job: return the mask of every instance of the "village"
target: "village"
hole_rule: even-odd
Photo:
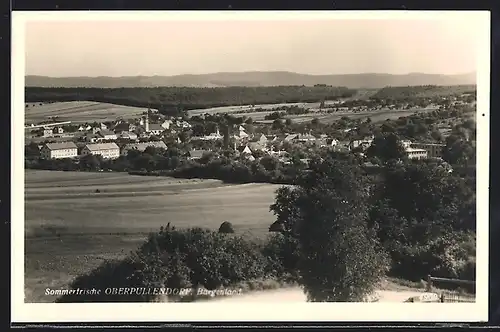
[[[132,150],[143,152],[149,147],[168,149],[170,145],[190,143],[185,155],[190,160],[197,160],[208,153],[225,149],[233,150],[235,155],[253,161],[267,155],[277,158],[281,163],[290,163],[290,146],[312,147],[354,153],[361,156],[371,145],[374,139],[374,134],[353,136],[349,139],[336,137],[316,131],[289,132],[285,129],[270,132],[269,127],[275,128],[277,123],[281,125],[280,112],[271,113],[277,115],[274,121],[253,122],[246,117],[237,124],[212,126],[212,132],[203,134],[203,130],[193,130],[197,123],[205,121],[205,116],[185,117],[175,117],[159,114],[157,110],[148,109],[142,116],[134,119],[118,119],[113,121],[73,124],[69,121],[59,122],[55,119],[26,127],[38,141],[39,157],[45,159],[72,159],[90,155],[98,155],[105,159],[113,160],[126,155]],[[443,141],[424,142],[401,139],[407,159],[424,159],[429,158],[440,159],[445,145]],[[422,106],[439,112],[448,108],[467,107],[475,107],[473,98],[468,93],[458,97],[440,97],[440,105],[430,99]],[[373,113],[377,110],[372,101],[363,103],[352,101],[340,102],[320,103],[321,111],[328,113],[335,112],[350,112],[354,114],[370,107]],[[414,107],[410,102],[403,105],[385,105],[389,110],[395,107],[406,109]],[[358,128],[348,128],[341,131],[345,134]],[[318,110],[304,109],[304,113],[318,112]],[[450,129],[439,126],[445,135]],[[307,164],[307,158],[300,159]],[[348,117],[342,117],[341,121],[348,119]],[[229,114],[238,115],[237,111]],[[318,122],[316,118],[310,123]],[[420,99],[417,103],[423,104]]]

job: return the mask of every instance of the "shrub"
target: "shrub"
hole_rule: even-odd
[[[234,233],[234,229],[231,223],[227,221],[226,221],[222,223],[219,228],[219,233]]]
[[[470,244],[463,239],[469,238],[469,234],[457,233],[450,233],[434,238],[423,244],[405,245],[400,246],[392,252],[393,262],[391,273],[396,276],[415,281],[425,278],[429,274],[437,277],[454,278],[461,278],[470,280],[474,280],[475,276],[475,261],[471,260],[470,249]]]
[[[297,265],[299,260],[299,244],[296,238],[278,233],[271,235],[263,246],[262,250],[263,254],[268,260],[268,264],[267,271],[279,279],[283,279],[285,281],[297,281],[298,279]]]
[[[90,289],[94,288],[103,290],[107,288],[156,288],[160,287],[175,288],[194,288],[192,294],[197,294],[196,288],[204,288],[212,290],[250,280],[259,279],[267,279],[275,275],[269,271],[269,260],[263,253],[261,245],[240,236],[227,236],[218,232],[200,228],[194,228],[178,230],[168,225],[157,233],[152,233],[144,244],[123,261],[106,262],[88,274],[77,278],[71,285],[71,289]],[[98,296],[92,295],[87,296],[71,295],[63,296],[58,302],[130,302],[153,301],[157,299],[159,294],[152,294],[141,292],[130,294],[107,294],[103,292]]]

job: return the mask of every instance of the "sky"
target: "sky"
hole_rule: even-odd
[[[174,20],[165,15],[163,19],[147,20],[51,20],[29,20],[25,25],[25,66],[27,75],[40,75],[56,77],[79,76],[141,76],[193,74],[252,71],[288,71],[307,74],[332,74],[377,73],[403,74],[415,72],[433,74],[460,74],[476,71],[477,41],[479,29],[474,23],[459,19],[317,19],[208,20],[204,19]]]

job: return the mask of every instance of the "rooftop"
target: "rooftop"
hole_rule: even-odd
[[[97,143],[95,144],[87,144],[85,147],[92,151],[99,151],[104,150],[119,149],[118,145],[115,143]]]
[[[77,147],[75,143],[70,141],[70,142],[49,143],[46,144],[47,148],[51,150],[73,149],[77,149]]]
[[[167,148],[166,144],[162,141],[153,141],[149,142],[135,143],[125,145],[124,148],[125,149],[127,150],[132,149],[136,149],[140,151],[144,151],[148,147],[164,148],[165,149]]]
[[[426,152],[428,151],[424,149],[412,148],[408,148],[404,151],[409,152]]]
[[[103,136],[111,135],[115,135],[115,133],[109,130],[104,129],[102,130],[101,130],[97,133]]]
[[[156,123],[152,124],[149,124],[149,130],[160,130],[162,131],[166,129],[162,127],[161,124],[157,124]]]
[[[430,146],[443,146],[444,148],[445,144],[435,143],[425,143],[413,142],[412,145]]]

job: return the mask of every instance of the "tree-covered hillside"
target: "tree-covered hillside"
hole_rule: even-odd
[[[278,86],[274,87],[243,87],[209,88],[173,87],[143,88],[115,88],[111,89],[89,88],[49,88],[27,87],[25,91],[25,102],[48,102],[81,101],[81,100],[112,103],[121,105],[158,108],[173,107],[180,108],[184,110],[224,106],[299,102],[312,102],[335,99],[341,97],[349,97],[355,94],[356,90],[341,87],[321,86],[310,87],[302,86]]]

